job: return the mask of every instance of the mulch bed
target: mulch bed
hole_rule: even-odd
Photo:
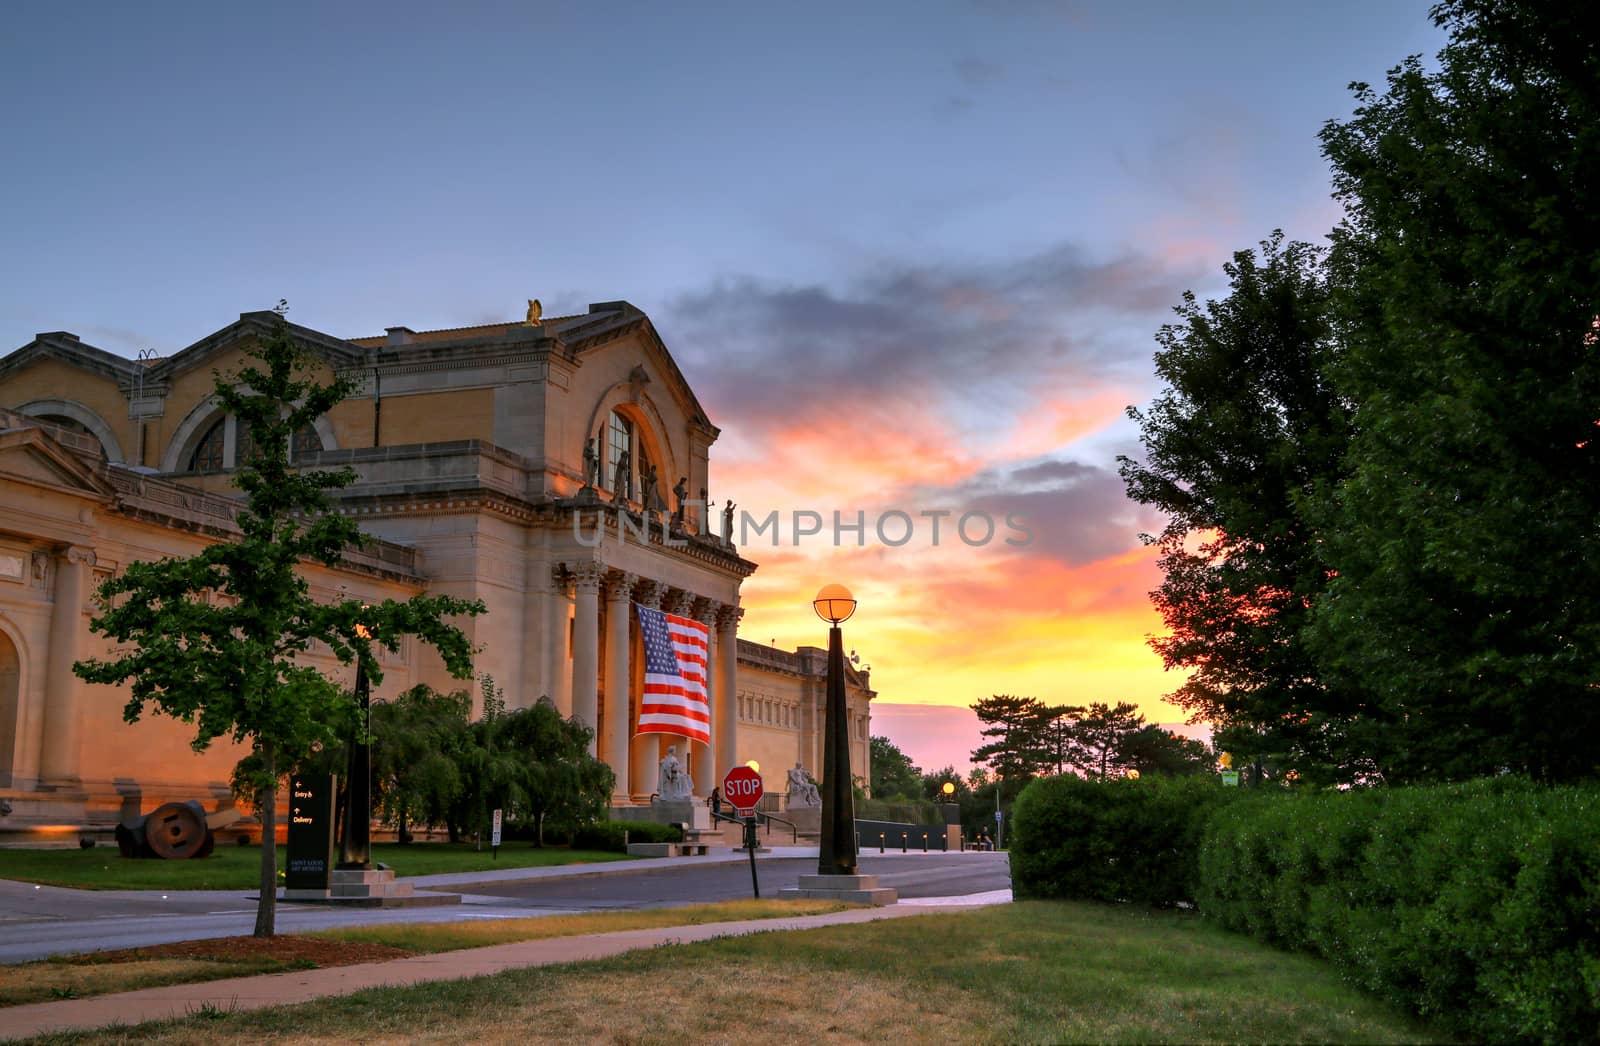
[[[217,961],[252,959],[273,959],[289,964],[315,964],[318,968],[410,957],[417,953],[381,944],[329,940],[308,936],[278,935],[268,938],[245,936],[186,941],[114,951],[87,953],[70,957],[64,961],[81,964],[114,963],[156,959],[193,959]]]

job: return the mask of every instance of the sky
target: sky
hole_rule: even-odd
[[[0,353],[61,328],[112,352],[170,354],[249,312],[289,299],[294,322],[345,337],[516,320],[533,296],[554,316],[623,298],[647,311],[722,435],[712,450],[712,498],[780,527],[736,536],[760,570],[744,585],[742,637],[786,647],[827,642],[809,602],[822,583],[844,582],[861,602],[845,641],[873,671],[874,725],[924,767],[965,766],[979,741],[970,703],[996,692],[1033,696],[1051,704],[1134,701],[1152,722],[1181,723],[1184,713],[1161,700],[1181,683],[1147,646],[1162,624],[1147,598],[1159,576],[1140,538],[1162,522],[1124,496],[1115,458],[1140,452],[1126,409],[1155,396],[1154,335],[1186,290],[1218,295],[1224,261],[1278,229],[1316,241],[1339,219],[1315,133],[1351,112],[1350,81],[1381,82],[1385,69],[1442,43],[1421,2],[990,2],[866,4],[26,4],[9,10],[0,55]]]

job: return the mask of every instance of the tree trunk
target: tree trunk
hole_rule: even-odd
[[[544,845],[543,837],[544,811],[540,811],[535,814],[535,825],[536,835],[535,846],[542,849]]]
[[[258,811],[262,826],[260,874],[260,893],[254,937],[272,937],[275,933],[276,873],[276,797],[277,777],[274,751],[271,745],[262,745],[264,769],[269,781],[264,791],[258,791]]]

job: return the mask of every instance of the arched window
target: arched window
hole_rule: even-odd
[[[308,423],[299,428],[294,435],[291,445],[291,461],[297,458],[303,453],[315,453],[320,452],[324,449],[320,436],[312,424]]]
[[[608,449],[606,474],[602,478],[602,487],[614,493],[618,492],[616,480],[619,465],[624,461],[625,457],[628,462],[627,473],[630,481],[633,467],[634,434],[632,422],[614,410],[610,415],[608,430]],[[631,486],[631,482],[624,482],[624,486]]]
[[[226,425],[227,417],[219,417],[211,425],[197,443],[189,461],[187,470],[193,472],[219,471],[224,468]]]
[[[39,414],[33,416],[39,419],[75,435],[83,436],[93,440],[103,459],[108,456],[105,448],[98,435],[82,422],[68,416],[59,414]]]
[[[213,471],[237,467],[252,460],[257,452],[257,444],[248,423],[230,416],[225,416],[217,419],[201,438],[191,457],[189,471]],[[290,461],[305,452],[320,452],[325,448],[314,424],[309,423],[298,429],[291,442]],[[231,424],[234,430],[234,449],[231,460],[227,453],[226,428]]]

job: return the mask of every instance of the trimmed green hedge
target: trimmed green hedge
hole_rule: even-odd
[[[627,842],[682,842],[683,830],[673,825],[637,821],[618,820],[600,822],[580,827],[573,832],[571,848],[627,853]]]
[[[1061,775],[1036,780],[1027,785],[1016,801],[1008,834],[1013,887],[1016,897],[1092,899],[1170,906],[1194,900],[1199,844],[1206,823],[1214,810],[1237,795],[1238,789],[1226,788],[1213,776],[1099,781]]]
[[[1200,907],[1221,925],[1328,958],[1364,989],[1445,1022],[1480,1040],[1595,1041],[1600,1038],[1600,787],[1543,787],[1518,779],[1500,778],[1459,785],[1270,796],[1235,804],[1213,817],[1200,850]]]

